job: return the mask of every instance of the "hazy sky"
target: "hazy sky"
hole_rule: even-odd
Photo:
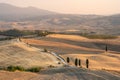
[[[41,9],[44,9],[53,11],[63,13],[81,14],[102,14],[104,15],[109,14],[113,14],[120,13],[120,0],[0,0],[0,3],[9,3],[14,5],[23,7],[32,6],[37,7]]]

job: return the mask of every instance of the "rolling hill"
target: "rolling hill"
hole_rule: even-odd
[[[23,7],[18,7],[8,4],[4,3],[0,3],[0,15],[1,19],[0,20],[10,21],[14,20],[12,21],[17,20],[30,17],[41,16],[46,15],[57,14],[54,12],[49,11],[36,8],[31,6],[29,7],[21,8]]]
[[[0,44],[0,65],[1,63],[0,68],[2,68],[7,67],[11,65],[16,66],[21,66],[25,68],[38,67],[47,67],[51,65],[54,66],[62,66],[62,64],[58,64],[59,60],[58,58],[57,58],[53,55],[49,53],[44,52],[42,49],[39,49],[31,46],[26,43],[20,42],[17,40],[18,41],[14,40],[13,40],[11,41],[1,41]]]
[[[103,46],[95,45],[93,42],[95,41],[100,44],[104,42],[104,40],[91,40],[87,38],[81,36],[75,35],[65,35],[57,34],[53,34],[46,37],[38,37],[30,39],[15,39],[8,41],[1,41],[0,44],[0,68],[10,66],[8,65],[18,66],[22,66],[26,68],[36,67],[44,67],[44,69],[43,69],[37,73],[26,72],[22,71],[9,72],[9,71],[0,70],[0,76],[1,74],[0,80],[46,80],[67,80],[65,79],[72,80],[73,78],[76,80],[80,80],[80,79],[84,80],[88,79],[86,80],[119,80],[120,78],[120,68],[119,70],[120,64],[119,65],[120,60],[120,56],[119,53],[113,53],[115,52],[110,53],[111,51],[110,49],[109,52],[105,53],[104,52],[100,47],[105,47],[102,45]],[[59,59],[51,53],[43,51],[43,47],[50,51],[54,51],[55,52],[62,57],[66,62],[66,58],[68,57],[70,58],[70,62],[68,65],[70,66],[65,66],[64,68],[64,63]],[[115,46],[120,46],[119,41],[120,38],[114,40],[110,40],[108,44],[112,44]],[[81,66],[83,67],[75,67],[74,62],[74,60],[77,58],[81,60]],[[90,62],[89,69],[86,69],[85,64],[85,60],[88,59],[89,59]],[[57,67],[52,68],[45,68],[47,67],[51,66],[49,65],[55,66]],[[83,42],[89,42],[84,44]],[[36,45],[38,46],[36,47],[32,47]],[[50,50],[50,48],[52,49],[54,50]],[[64,53],[60,52],[63,51]]]
[[[88,33],[93,34],[91,33],[98,34],[109,34],[120,35],[120,14],[106,16],[100,15],[85,15],[67,14],[62,14],[50,11],[40,9],[33,7],[28,7],[24,8],[18,7],[12,5],[1,3],[0,4],[0,29],[10,29],[14,28],[21,29],[39,30],[41,29],[55,31],[60,31],[68,33]]]
[[[119,66],[120,68],[119,60],[120,62],[120,49],[119,51],[120,43],[120,38],[116,39],[113,40],[113,39],[106,40],[102,39],[89,39],[81,36],[73,35],[65,35],[55,34],[51,34],[53,35],[49,35],[46,37],[30,39],[22,39],[23,42],[31,44],[33,46],[40,48],[45,48],[49,50],[50,51],[56,52],[55,53],[60,55],[66,60],[67,57],[70,57],[70,65],[74,65],[74,61],[76,58],[81,59],[82,63],[80,64],[82,64],[82,68],[85,68],[85,60],[88,59],[90,60],[90,69],[103,69],[120,71]],[[107,43],[108,47],[108,52],[105,51],[105,47]]]

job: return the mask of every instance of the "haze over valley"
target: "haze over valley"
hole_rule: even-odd
[[[53,12],[36,8],[34,7],[28,7],[24,8],[18,7],[11,5],[3,3],[1,3],[0,6],[0,28],[1,30],[12,29],[17,29],[28,30],[26,29],[33,30],[40,30],[40,29],[45,30],[60,31],[67,32],[88,33],[105,34],[113,34],[118,35],[120,34],[119,29],[120,31],[120,15],[118,14],[106,16],[102,15],[82,15],[66,14],[62,14],[55,12]]]

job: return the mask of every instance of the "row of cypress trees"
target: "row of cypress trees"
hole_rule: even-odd
[[[81,63],[81,59],[76,58],[74,62],[75,66],[77,67],[79,67],[77,66],[82,67]],[[89,68],[89,61],[90,60],[86,59],[86,68]],[[69,62],[70,64],[70,58],[68,56],[66,60],[68,64]]]
[[[81,62],[81,60],[76,58],[74,63],[76,67],[78,67],[76,66],[82,67]],[[89,61],[90,60],[86,59],[86,68],[89,68]],[[106,44],[105,49],[106,53],[108,50],[108,45]],[[70,59],[71,58],[67,57],[67,63],[70,63]]]

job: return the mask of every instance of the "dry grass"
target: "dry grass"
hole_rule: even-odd
[[[76,49],[80,49],[88,51],[98,51],[99,53],[99,51],[103,52],[105,50],[102,50],[90,48],[83,47],[69,44],[60,42],[46,41],[42,40],[30,39],[22,39],[23,42],[36,45],[39,45],[53,47],[51,46],[62,48],[69,48]]]
[[[48,37],[56,38],[68,40],[76,41],[89,42],[93,42],[106,43],[111,44],[120,45],[120,37],[119,37],[116,39],[106,39],[108,40],[102,39],[90,39],[80,36],[74,35],[70,35],[56,34],[52,34],[47,36]]]
[[[65,49],[67,48],[68,51],[72,51],[72,53],[66,54],[61,54],[61,56],[65,59],[67,58],[65,57],[70,57],[71,59],[70,65],[73,66],[74,64],[74,59],[76,58],[81,59],[82,63],[82,67],[86,68],[85,67],[85,60],[88,59],[89,59],[90,63],[90,69],[96,70],[94,71],[96,72],[92,71],[88,70],[89,71],[83,70],[72,70],[66,69],[66,71],[65,72],[69,71],[67,72],[69,73],[57,73],[53,74],[49,72],[46,72],[49,74],[37,74],[25,72],[12,72],[0,71],[0,80],[66,80],[64,79],[72,80],[74,77],[74,80],[78,80],[82,77],[85,78],[83,77],[87,76],[87,78],[93,78],[93,75],[91,76],[86,73],[94,74],[95,72],[95,74],[94,78],[98,76],[100,76],[103,78],[110,78],[107,80],[112,80],[117,79],[115,80],[119,79],[114,77],[113,74],[117,75],[119,76],[120,68],[120,63],[119,65],[120,59],[120,54],[108,53],[104,53],[104,51],[99,49],[92,48],[92,46],[89,48],[71,44],[62,42],[49,41],[32,39],[22,39],[22,41],[24,42],[14,42],[15,41],[8,43],[1,43],[2,46],[0,46],[0,64],[4,64],[1,66],[6,66],[10,64],[16,65],[21,65],[26,67],[35,66],[44,66],[53,65],[58,66],[58,62],[60,61],[50,54],[47,54],[43,52],[41,52],[42,50],[31,46],[26,44],[25,45],[25,43],[37,45],[38,46],[52,47],[59,48],[64,52]],[[80,36],[68,35],[64,35],[52,34],[54,35],[49,35],[47,38],[51,37],[65,40],[77,41],[77,42],[81,41],[86,42],[94,42],[96,41],[101,43],[105,41],[103,40],[93,40],[85,38]],[[93,54],[87,53],[89,54],[84,54],[81,52],[76,53],[75,50],[84,50],[89,52],[91,51],[95,51],[100,53],[98,54]],[[110,40],[110,44],[120,45],[119,42],[120,38],[114,40]],[[108,72],[112,72],[110,73],[107,73],[103,71],[98,71],[102,69],[103,70],[107,70]],[[82,71],[85,74],[83,75],[82,76]],[[69,72],[74,71],[71,73]],[[54,71],[55,70],[51,71],[54,72]]]
[[[74,62],[75,58],[81,59],[82,63],[82,67],[84,67],[85,68],[86,63],[85,65],[86,59],[89,59],[90,63],[90,69],[104,69],[111,70],[120,71],[120,62],[119,64],[120,60],[120,55],[118,54],[104,53],[102,54],[66,54],[61,56],[64,57],[66,59],[68,57],[72,58],[71,59],[71,63],[69,64],[74,65]]]
[[[120,71],[120,67],[119,69],[120,65],[119,63],[120,61],[120,54],[114,54],[114,52],[112,51],[107,52],[109,53],[104,53],[104,50],[103,50],[92,48],[92,45],[91,48],[84,47],[76,45],[74,45],[67,43],[61,42],[57,42],[50,40],[52,41],[46,40],[48,41],[43,40],[29,39],[21,39],[25,42],[36,45],[53,47],[60,48],[64,51],[64,48],[67,48],[69,50],[73,49],[73,51],[70,53],[66,54],[62,54],[60,55],[66,59],[66,57],[71,57],[72,63],[69,63],[73,65],[75,57],[76,58],[78,58],[82,60],[82,64],[84,68],[85,66],[85,60],[88,59],[90,60],[90,68],[93,69],[102,69],[115,70]],[[85,42],[83,41],[93,42],[95,41],[99,43],[104,42],[104,40],[100,39],[94,40],[88,39],[80,36],[70,35],[69,35],[53,34],[52,35],[48,35],[47,38],[52,37],[52,38],[56,38],[64,40],[70,40],[79,42],[81,41]],[[78,49],[87,51],[95,51],[97,52],[98,50],[99,54],[91,54],[88,52],[88,54],[83,54],[82,52],[76,53],[74,50],[75,50]],[[109,44],[114,44],[114,43],[118,45],[120,45],[119,42],[119,37],[118,39],[110,40],[112,42]],[[99,52],[100,51],[102,52]],[[111,52],[113,53],[110,53]]]
[[[56,66],[62,66],[62,64],[58,64],[58,62],[60,62],[56,57],[48,53],[44,52],[41,52],[44,50],[36,48],[29,45],[25,43],[21,42],[12,41],[12,42],[10,41],[7,45],[7,42],[4,42],[4,44],[2,43],[0,47],[0,66],[2,67],[6,67],[11,65],[16,66],[21,66],[26,68],[35,67],[46,67],[51,65]]]
[[[12,72],[4,71],[0,71],[0,80],[29,80],[34,77],[37,77],[38,75],[34,73],[24,72],[18,72],[20,71]]]
[[[64,39],[73,40],[79,41],[82,40],[89,40],[89,39],[81,36],[73,35],[69,35],[57,34],[53,34],[46,36],[49,37]]]

